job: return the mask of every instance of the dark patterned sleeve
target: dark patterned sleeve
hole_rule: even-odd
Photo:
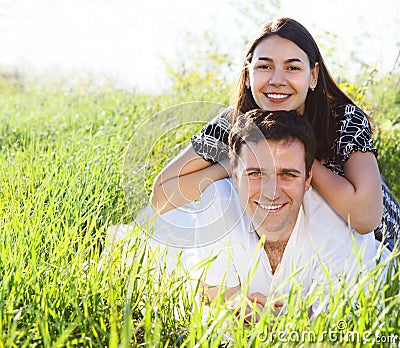
[[[373,143],[371,135],[371,128],[368,119],[362,110],[356,106],[351,104],[343,105],[343,117],[340,121],[340,130],[339,128],[338,136],[335,141],[335,152],[339,160],[343,163],[347,161],[352,153],[357,151],[368,152],[373,152],[377,157],[377,150],[373,147]]]
[[[198,135],[191,137],[191,144],[198,155],[209,162],[216,163],[228,158],[229,152],[228,142],[231,125],[230,117],[231,109],[227,108],[222,111],[215,119],[203,127]]]

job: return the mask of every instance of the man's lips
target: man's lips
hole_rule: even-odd
[[[281,209],[285,204],[278,204],[266,205],[256,202],[257,205],[261,208],[268,211],[277,211]]]

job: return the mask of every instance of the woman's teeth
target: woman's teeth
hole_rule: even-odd
[[[268,99],[269,98],[276,99],[282,99],[287,97],[289,95],[283,94],[267,94]]]

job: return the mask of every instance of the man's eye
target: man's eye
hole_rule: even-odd
[[[285,172],[284,174],[283,172],[283,176],[287,178],[294,178],[298,176],[293,173],[289,172]]]
[[[261,176],[261,172],[255,171],[253,172],[249,172],[248,175],[249,177],[256,178]]]

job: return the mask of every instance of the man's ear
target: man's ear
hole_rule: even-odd
[[[312,175],[312,169],[310,169],[308,178],[306,179],[305,184],[305,191],[309,190],[311,185]]]
[[[238,187],[238,181],[237,172],[236,168],[231,167],[231,174],[232,172],[231,176],[232,182],[233,187],[237,189]]]

